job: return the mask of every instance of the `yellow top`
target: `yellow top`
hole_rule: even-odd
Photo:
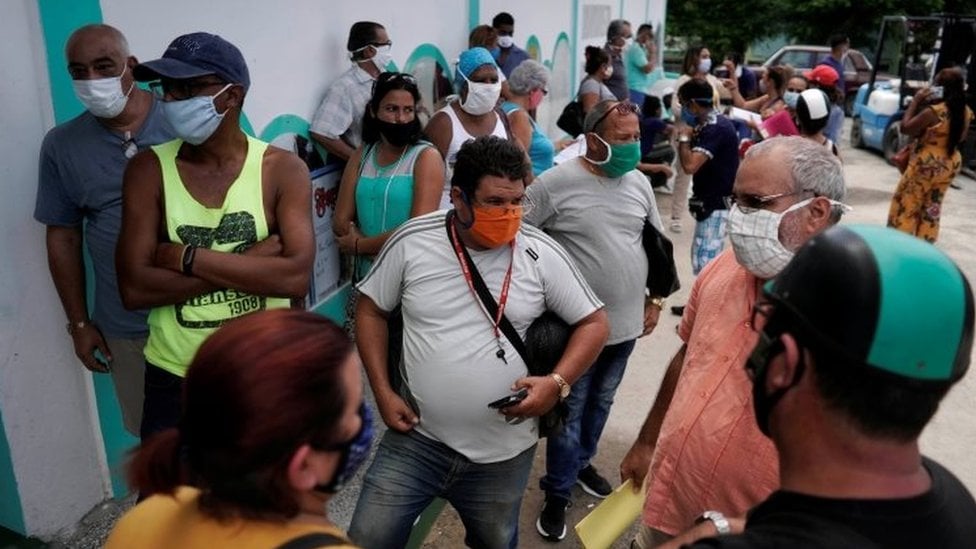
[[[162,172],[165,220],[170,241],[223,252],[240,253],[248,247],[268,237],[269,232],[264,210],[262,179],[263,157],[268,144],[248,136],[247,155],[240,173],[227,192],[220,208],[209,208],[201,204],[187,191],[176,167],[176,157],[182,143],[179,139],[152,147],[159,160]],[[223,288],[177,304],[152,308],[148,321],[150,332],[145,353],[148,362],[182,378],[199,347],[207,337],[228,320],[264,309],[290,307],[290,299],[259,296],[228,288]]]
[[[220,522],[201,513],[197,504],[199,490],[185,486],[177,489],[174,495],[156,495],[146,499],[124,515],[116,525],[106,543],[105,549],[221,549],[225,548],[244,549],[273,549],[299,536],[314,533],[325,533],[345,539],[345,534],[335,527],[318,524],[286,522],[282,523],[237,519]],[[349,543],[329,546],[340,549],[356,549]]]

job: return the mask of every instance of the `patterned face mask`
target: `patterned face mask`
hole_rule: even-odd
[[[770,279],[780,272],[793,257],[793,252],[784,247],[779,238],[779,227],[783,217],[788,213],[799,209],[811,203],[814,198],[810,198],[797,203],[782,212],[775,212],[764,209],[756,209],[746,213],[737,204],[733,204],[729,213],[729,235],[737,261],[750,272],[761,279]]]
[[[364,401],[360,408],[361,426],[359,431],[353,439],[336,447],[323,449],[332,450],[340,450],[342,454],[338,467],[333,478],[329,483],[317,485],[316,490],[329,493],[335,493],[342,489],[344,485],[350,481],[369,456],[374,431],[371,410]]]

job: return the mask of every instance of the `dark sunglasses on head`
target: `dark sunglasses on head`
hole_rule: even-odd
[[[599,118],[593,126],[594,131],[609,115],[609,114],[615,111],[622,115],[634,114],[639,117],[641,112],[639,106],[628,101],[623,101],[618,103],[609,109]]]

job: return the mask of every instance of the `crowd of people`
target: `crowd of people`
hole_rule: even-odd
[[[128,473],[141,502],[118,523],[107,547],[404,547],[419,514],[438,496],[458,510],[469,547],[517,548],[518,520],[540,436],[545,438],[544,500],[535,528],[548,542],[564,540],[574,484],[598,499],[609,496],[614,486],[592,463],[636,340],[655,330],[667,296],[651,291],[644,233],[666,231],[648,174],[672,171],[650,165],[642,139],[650,128],[673,141],[676,174],[669,228],[678,232],[685,210],[696,218],[690,256],[695,278],[687,303],[676,307],[682,346],[672,359],[638,436],[620,465],[620,477],[648,490],[635,547],[864,547],[967,546],[976,536],[976,501],[950,472],[920,453],[916,439],[950,388],[968,370],[973,336],[973,294],[965,277],[946,255],[923,241],[880,227],[840,226],[847,187],[831,127],[839,99],[837,70],[823,64],[800,76],[780,66],[751,81],[738,53],[728,55],[717,78],[706,46],[689,47],[669,108],[676,123],[651,124],[662,104],[650,94],[657,55],[653,26],[613,20],[603,47],[589,46],[578,96],[584,112],[581,155],[554,164],[556,148],[533,116],[548,91],[549,71],[514,44],[515,18],[504,12],[475,30],[457,62],[458,92],[423,125],[420,90],[413,75],[389,71],[391,38],[379,22],[355,22],[346,43],[352,65],[327,90],[309,128],[311,137],[343,171],[332,225],[340,251],[354,259],[350,333],[302,308],[314,256],[309,169],[297,155],[246,135],[238,122],[251,80],[240,48],[203,31],[176,37],[157,60],[138,63],[121,32],[107,25],[82,26],[66,42],[68,69],[85,113],[51,130],[41,146],[36,219],[46,225],[50,268],[78,359],[92,372],[111,372],[127,430],[142,438]],[[923,89],[911,103],[902,130],[923,135],[896,195],[889,224],[934,241],[941,193],[959,167],[958,147],[973,115],[962,102],[962,73],[948,68],[935,77],[945,102]],[[326,504],[367,460],[375,426],[360,372],[365,371],[379,418],[386,427],[364,478],[347,536],[331,523]],[[542,371],[526,338],[547,312],[565,324],[565,345]],[[720,111],[722,102],[756,112],[761,122],[745,128]],[[82,241],[86,241],[94,267],[95,302],[89,318]]]

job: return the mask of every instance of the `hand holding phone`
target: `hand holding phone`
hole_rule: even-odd
[[[523,388],[514,393],[494,401],[488,404],[488,407],[494,409],[503,409],[516,404],[522,401],[528,396],[528,392],[527,388]]]
[[[943,86],[932,86],[930,89],[930,99],[944,99],[944,90]]]

